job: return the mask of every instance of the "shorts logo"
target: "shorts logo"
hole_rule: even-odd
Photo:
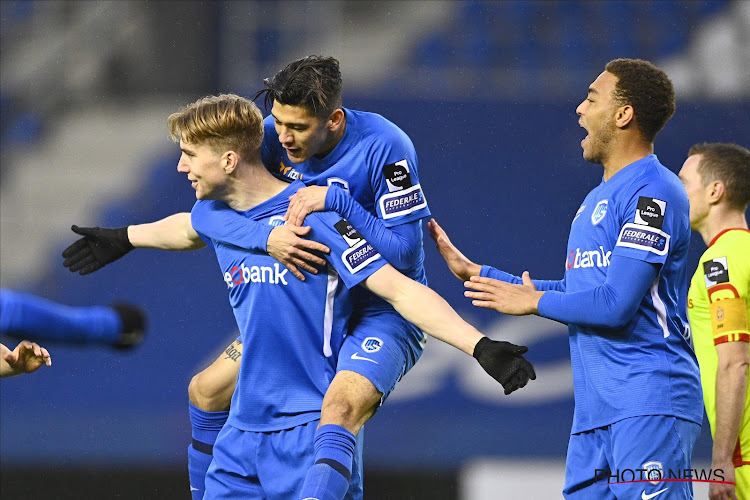
[[[668,252],[670,236],[659,229],[647,227],[632,223],[626,223],[623,227],[618,238],[616,246],[626,247],[653,252],[658,255],[664,255]]]
[[[705,284],[707,288],[709,288],[721,283],[728,283],[729,279],[727,259],[726,257],[720,257],[715,259],[707,261],[703,263]]]
[[[407,160],[405,159],[395,163],[386,165],[383,168],[383,172],[389,192],[399,191],[413,186]]]
[[[382,340],[376,337],[366,337],[362,343],[361,346],[365,351],[369,353],[373,353],[378,351],[382,348],[383,344]]]
[[[421,186],[418,184],[407,189],[383,195],[379,200],[380,211],[383,219],[389,219],[400,216],[409,214],[427,206],[426,200],[421,190]]]
[[[335,228],[344,239],[350,248],[352,247],[360,242],[363,238],[361,234],[347,221],[344,219],[342,219],[334,225]]]
[[[642,468],[646,471],[645,474],[646,479],[648,479],[651,484],[656,485],[664,478],[662,463],[655,461],[650,462],[644,463]]]
[[[640,196],[639,198],[634,221],[637,224],[662,229],[666,207],[666,202],[658,199]]]
[[[276,215],[269,218],[268,223],[269,225],[276,226],[281,226],[286,224],[286,221],[284,221],[283,216]]]
[[[608,204],[608,200],[605,199],[598,202],[593,211],[591,217],[591,221],[593,225],[597,225],[605,216],[607,212]]]
[[[346,250],[342,253],[342,260],[350,273],[354,274],[365,268],[370,263],[380,258],[380,254],[375,250],[373,246],[362,238],[361,241],[353,247]]]

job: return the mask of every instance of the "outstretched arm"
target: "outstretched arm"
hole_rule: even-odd
[[[71,229],[82,237],[64,250],[62,255],[65,259],[63,265],[71,271],[84,275],[89,274],[122,257],[135,248],[151,248],[167,250],[193,250],[205,247],[204,243],[192,227],[189,213],[178,213],[156,222],[119,228],[79,227],[74,225]]]
[[[641,301],[656,278],[658,270],[657,266],[646,262],[617,255],[612,257],[605,282],[601,285],[587,290],[571,293],[552,291],[538,291],[525,271],[522,284],[513,284],[485,277],[473,277],[464,285],[471,290],[465,292],[465,296],[472,299],[475,306],[494,309],[499,312],[514,315],[537,314],[561,322],[594,327],[615,328],[623,326],[633,317]]]
[[[509,283],[519,284],[523,282],[521,277],[509,274],[489,266],[483,266],[473,262],[457,249],[441,226],[433,218],[427,224],[431,237],[435,241],[437,249],[454,275],[462,281],[469,281],[472,276],[481,276],[491,278]],[[565,287],[564,280],[531,280],[537,290],[549,290],[564,291]]]
[[[34,372],[43,365],[51,366],[51,358],[49,352],[44,348],[27,340],[22,340],[17,347],[12,351],[4,345],[0,343],[0,377],[5,377]]]
[[[490,340],[461,318],[442,297],[429,288],[408,278],[389,265],[385,265],[366,279],[364,285],[371,291],[389,302],[403,317],[426,333],[455,347],[476,358],[485,371],[502,384],[507,394],[526,385],[529,379],[535,379],[535,373],[531,364],[521,355],[527,351],[526,346],[517,346],[509,343]]]

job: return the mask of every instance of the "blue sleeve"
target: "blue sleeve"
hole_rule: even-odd
[[[322,212],[308,215],[308,222],[311,229],[310,238],[324,244],[329,247],[330,253],[323,256],[331,264],[348,288],[352,288],[362,282],[387,263],[373,246],[353,228],[351,224],[334,212]]]
[[[369,167],[370,183],[373,191],[376,214],[387,228],[431,216],[419,179],[417,154],[412,142],[404,132],[392,123],[388,122],[377,133],[374,141],[367,146],[367,163]]]
[[[480,276],[487,277],[514,284],[522,284],[522,278],[499,270],[490,266],[483,265],[480,272]],[[532,281],[538,290],[543,291],[552,291],[565,292],[565,280],[532,280]]]
[[[198,200],[191,211],[191,224],[195,230],[205,242],[207,238],[251,250],[267,252],[267,241],[273,226],[252,220],[237,212],[224,203],[215,201]]]
[[[368,240],[389,263],[399,270],[407,270],[413,267],[419,259],[422,246],[421,220],[412,221],[396,226],[388,227],[379,219],[370,214],[345,191],[333,183],[328,189],[325,201],[325,210],[333,211],[340,215],[352,224],[366,240]]]
[[[648,290],[658,275],[658,266],[645,261],[616,255],[612,255],[605,282],[594,288],[572,293],[548,291],[543,294],[538,305],[540,315],[560,322],[592,327],[615,328],[622,327],[632,319]]]
[[[676,235],[679,241],[680,235],[689,234],[689,209],[687,197],[682,186],[658,178],[634,187],[632,195],[623,206],[623,210],[620,214],[621,220],[625,221],[621,228],[616,244],[612,252],[613,257],[617,255],[661,265],[664,264],[671,252],[671,247],[675,244],[671,241]]]

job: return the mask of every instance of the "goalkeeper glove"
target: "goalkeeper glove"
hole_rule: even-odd
[[[64,250],[62,254],[64,260],[63,265],[73,272],[77,272],[81,275],[89,274],[122,257],[134,248],[128,238],[127,227],[116,228],[80,227],[74,225],[70,228],[76,233],[83,236]]]
[[[475,346],[473,355],[485,371],[503,386],[505,394],[507,395],[518,389],[523,387],[528,383],[529,379],[534,380],[536,376],[533,366],[521,355],[528,351],[527,346],[518,346],[505,341],[496,341],[484,336]]]

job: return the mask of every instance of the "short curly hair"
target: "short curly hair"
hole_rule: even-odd
[[[629,59],[621,58],[610,61],[604,69],[618,78],[613,96],[617,105],[631,105],[634,110],[636,125],[645,139],[652,143],[657,134],[674,114],[676,108],[674,87],[671,81],[664,71],[647,61],[639,59]]]
[[[725,143],[702,143],[691,146],[687,156],[702,155],[697,171],[704,186],[713,181],[721,181],[725,187],[727,203],[733,208],[743,210],[750,204],[750,150],[735,144]]]
[[[223,94],[216,96],[207,96],[170,115],[167,120],[167,127],[174,142],[182,140],[189,144],[206,144],[217,153],[230,150],[234,150],[247,160],[252,161],[260,158],[260,149],[264,134],[263,117],[255,103],[248,99],[234,94]]]
[[[312,55],[292,62],[272,77],[264,80],[265,88],[255,94],[254,100],[263,95],[266,108],[271,108],[274,100],[286,105],[305,107],[312,116],[320,118],[326,118],[336,109],[342,107],[342,79],[339,66],[339,61],[335,58],[316,55]]]

